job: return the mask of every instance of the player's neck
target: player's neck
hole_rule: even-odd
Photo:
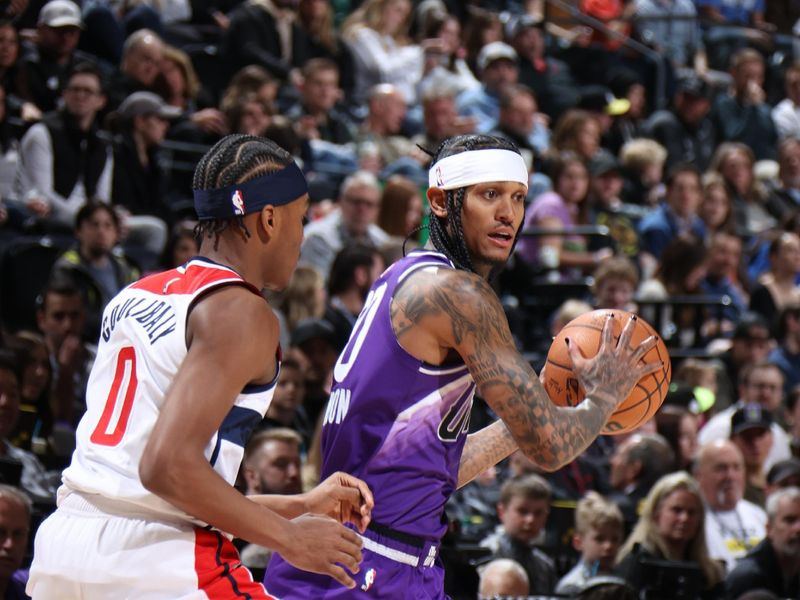
[[[217,263],[231,268],[235,271],[246,281],[254,286],[258,289],[263,289],[266,285],[261,279],[261,274],[256,266],[249,261],[245,252],[243,252],[243,248],[229,242],[224,235],[220,235],[218,244],[214,238],[208,238],[203,240],[199,251],[199,255]]]

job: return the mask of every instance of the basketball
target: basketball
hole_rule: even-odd
[[[600,349],[603,328],[609,313],[615,315],[611,321],[614,342],[617,342],[624,326],[628,323],[631,313],[619,310],[600,309],[582,315],[569,322],[558,334],[552,342],[546,360],[544,386],[553,403],[562,406],[575,406],[583,400],[585,393],[572,371],[572,363],[565,340],[568,336],[572,345],[576,343],[586,358],[594,357]],[[631,339],[631,346],[635,347],[651,335],[657,336],[657,344],[641,360],[645,363],[664,361],[663,369],[645,376],[638,382],[629,396],[612,415],[601,432],[606,435],[622,434],[635,429],[649,420],[657,411],[665,398],[671,377],[671,363],[665,344],[650,325],[638,316]]]

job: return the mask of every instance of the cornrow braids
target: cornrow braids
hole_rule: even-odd
[[[199,161],[194,172],[192,187],[196,190],[206,190],[219,188],[238,183],[243,183],[252,179],[275,172],[290,164],[293,160],[291,155],[269,139],[251,135],[233,134],[223,138],[212,147]],[[202,220],[195,226],[194,234],[199,243],[204,237],[215,238],[215,250],[222,232],[232,226],[237,226],[247,237],[251,236],[242,215],[227,219]]]
[[[459,269],[476,272],[464,237],[462,221],[462,213],[463,203],[466,196],[466,188],[445,191],[445,195],[448,213],[446,218],[441,218],[435,215],[431,209],[429,213],[429,233],[430,239],[436,249],[443,254]],[[431,161],[431,167],[441,159],[464,152],[476,150],[493,149],[509,150],[518,153],[517,147],[511,142],[501,138],[485,135],[470,134],[452,137],[444,141],[435,152]]]

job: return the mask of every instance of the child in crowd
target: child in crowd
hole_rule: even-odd
[[[596,492],[590,491],[577,504],[575,515],[575,533],[573,537],[573,545],[581,554],[580,560],[558,583],[555,590],[556,594],[571,595],[583,589],[587,581],[596,575],[612,573],[617,552],[623,540],[624,520],[619,508]]]
[[[543,534],[549,512],[552,493],[550,486],[543,478],[535,474],[528,474],[508,479],[501,488],[500,499],[497,506],[498,516],[501,523],[495,532],[484,539],[481,546],[491,549],[493,558],[510,558],[522,565],[528,576],[531,595],[548,595],[553,593],[557,579],[555,565],[552,559],[534,546]]]

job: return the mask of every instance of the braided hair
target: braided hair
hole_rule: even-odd
[[[293,160],[291,155],[269,139],[252,135],[232,134],[221,139],[201,158],[195,169],[192,186],[196,190],[209,190],[245,182],[261,176],[276,172],[290,164]],[[243,214],[227,219],[202,220],[195,226],[194,233],[199,242],[204,237],[215,237],[215,250],[218,244],[220,234],[233,224],[239,227],[247,237],[251,235],[245,224]]]
[[[429,216],[429,236],[432,243],[437,250],[446,256],[459,269],[476,272],[464,237],[461,217],[463,204],[466,193],[466,187],[445,191],[447,214],[446,218],[437,217],[431,209]],[[517,147],[511,142],[501,138],[485,135],[471,134],[452,137],[442,142],[430,161],[432,166],[441,159],[464,152],[477,150],[494,149],[510,150],[519,154]]]

